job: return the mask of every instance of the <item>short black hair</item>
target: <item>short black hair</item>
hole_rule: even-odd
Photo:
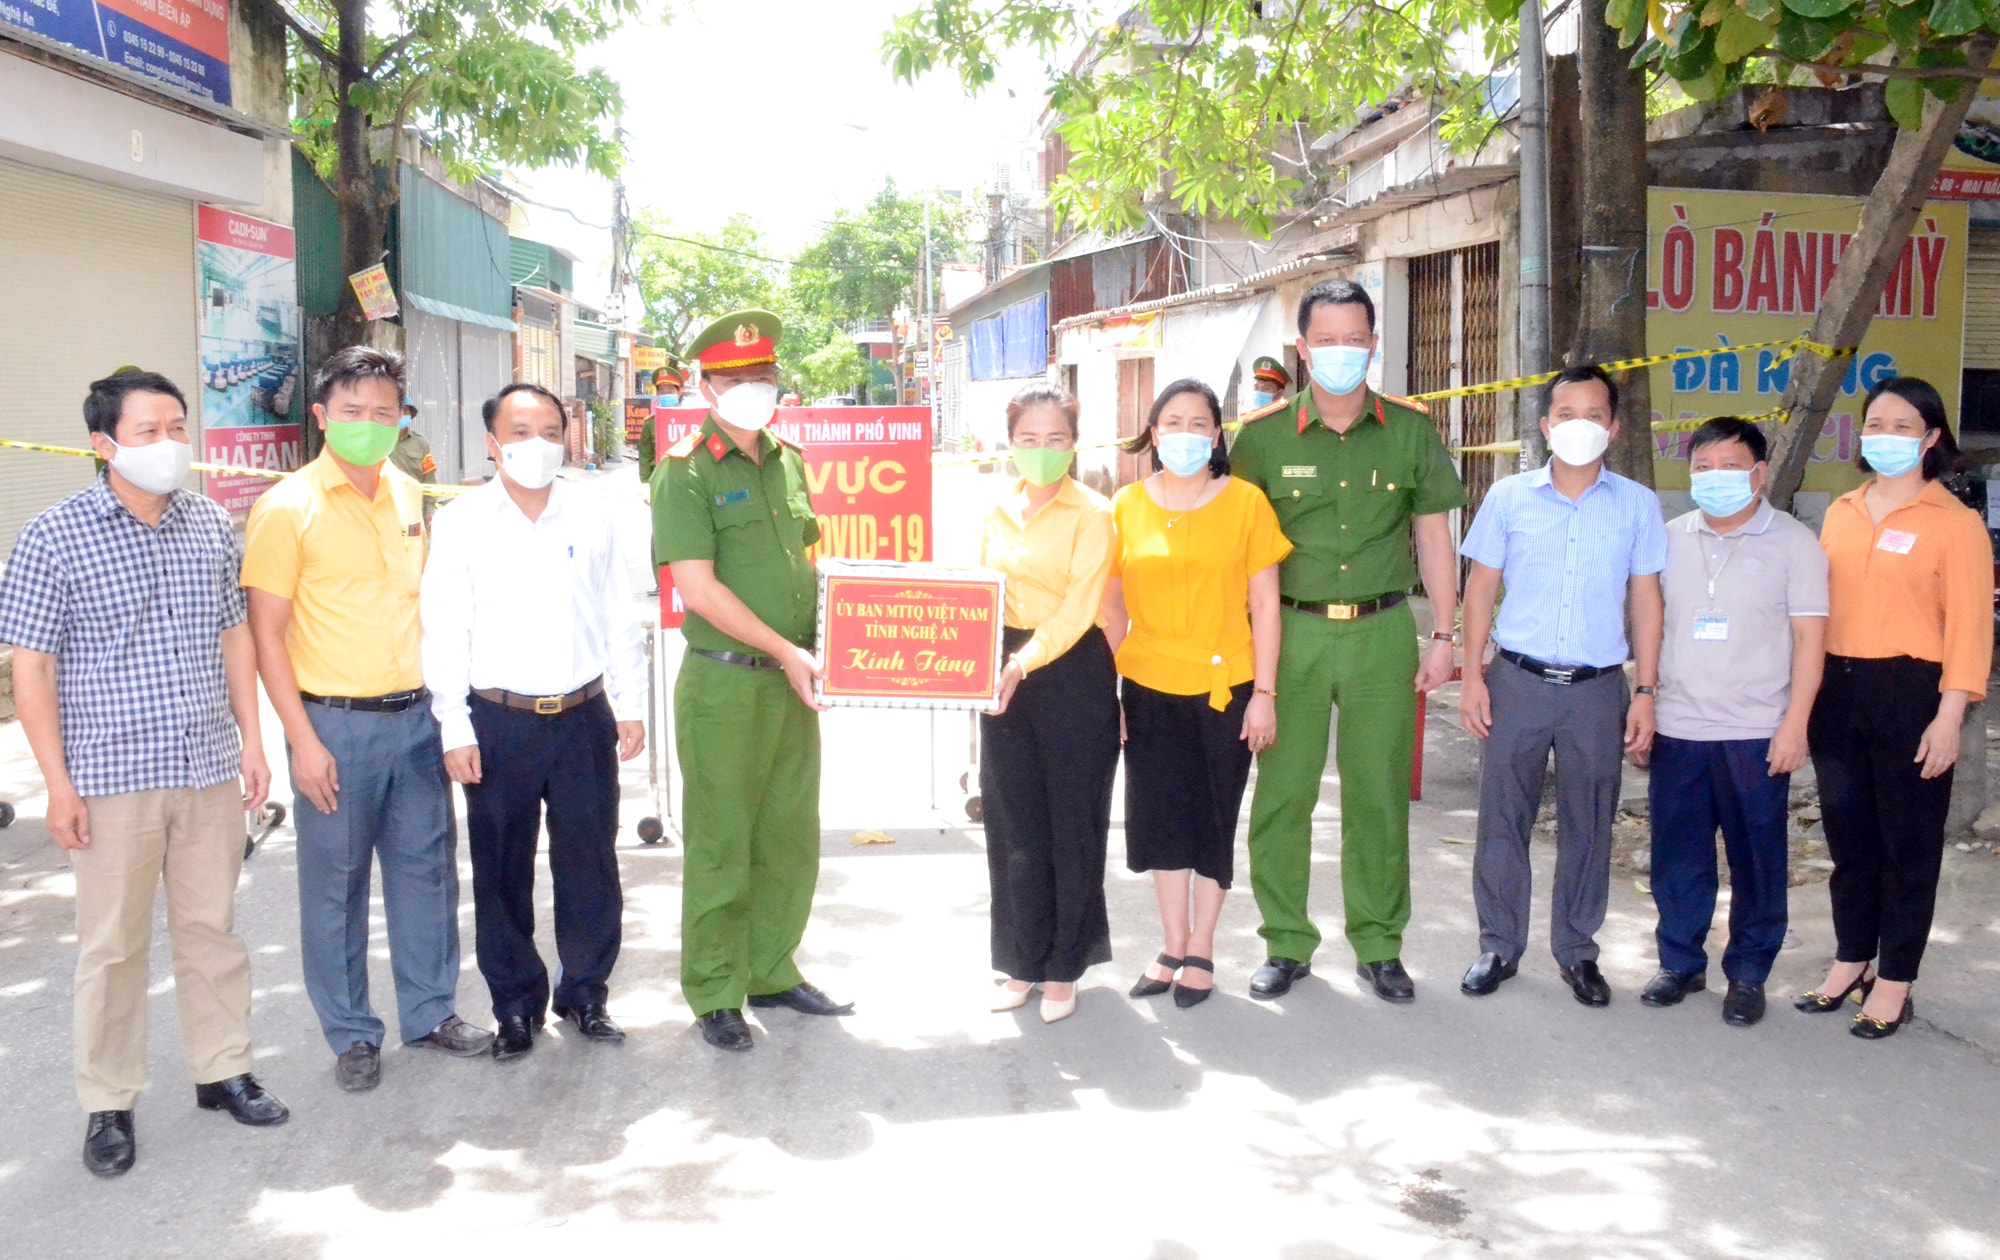
[[[1735,416],[1718,416],[1710,419],[1692,432],[1687,453],[1691,456],[1697,450],[1705,446],[1732,441],[1740,442],[1748,449],[1756,462],[1766,462],[1768,455],[1768,442],[1759,425]]]
[[[1545,416],[1552,410],[1553,396],[1558,388],[1565,385],[1595,381],[1603,385],[1607,392],[1611,415],[1616,419],[1619,397],[1619,391],[1611,376],[1600,366],[1594,363],[1572,365],[1562,369],[1548,385],[1546,389],[1543,410]]]
[[[156,393],[172,397],[186,412],[187,404],[182,391],[164,375],[127,366],[91,383],[83,407],[84,422],[88,433],[100,433],[115,441],[116,426],[121,417],[125,399],[133,393]]]
[[[1150,409],[1145,426],[1135,435],[1120,442],[1120,449],[1131,454],[1150,453],[1153,471],[1159,471],[1163,468],[1153,436],[1165,407],[1176,397],[1186,394],[1196,394],[1203,398],[1217,427],[1217,439],[1221,438],[1222,409],[1220,401],[1212,387],[1197,378],[1182,378],[1171,383],[1158,393]],[[1214,445],[1208,465],[1211,474],[1218,477],[1228,475],[1230,466],[1223,441],[1219,440]]]
[[[1922,475],[1925,481],[1933,481],[1960,470],[1961,452],[1950,427],[1941,395],[1933,385],[1922,378],[1899,376],[1883,380],[1869,390],[1863,403],[1863,422],[1870,406],[1883,394],[1891,394],[1910,404],[1925,422],[1927,431],[1936,430],[1939,438],[1922,456]],[[1875,472],[1863,455],[1857,455],[1856,466],[1863,473]]]
[[[358,345],[344,348],[331,355],[321,366],[315,375],[313,385],[313,402],[324,405],[334,389],[351,387],[364,380],[381,379],[390,381],[394,386],[400,403],[407,393],[407,368],[402,356],[389,351]]]
[[[1372,300],[1364,289],[1353,281],[1342,278],[1331,278],[1315,283],[1301,298],[1297,315],[1298,332],[1301,337],[1305,336],[1314,310],[1322,304],[1352,304],[1361,306],[1365,312],[1371,334],[1376,328],[1376,313]]]
[[[556,394],[540,384],[522,381],[509,384],[482,405],[482,417],[486,430],[490,433],[494,432],[494,423],[502,401],[512,394],[523,392],[532,393],[553,406],[561,417],[563,432],[567,431],[569,416],[566,406]]]

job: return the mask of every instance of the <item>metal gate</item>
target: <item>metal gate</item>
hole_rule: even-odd
[[[1499,377],[1499,245],[1495,242],[1411,258],[1408,262],[1408,388],[1414,394],[1494,380]],[[1442,439],[1451,447],[1488,444],[1498,440],[1498,397],[1456,398],[1431,406],[1432,419]],[[1470,520],[1494,479],[1497,462],[1491,455],[1455,459],[1470,502],[1464,519]]]

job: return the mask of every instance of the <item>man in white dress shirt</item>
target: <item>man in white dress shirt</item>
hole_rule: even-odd
[[[564,456],[565,411],[556,396],[536,385],[516,382],[483,405],[483,415],[498,476],[437,512],[421,598],[424,676],[441,730],[447,773],[465,792],[473,876],[478,961],[499,1025],[493,1056],[502,1062],[527,1054],[550,1006],[550,979],[534,942],[535,861],[545,806],[559,967],[552,1009],[588,1039],[619,1042],[624,1034],[607,1014],[608,980],[620,950],[622,899],[614,845],[618,822],[618,765],[643,751],[646,672],[643,641],[607,510],[584,494],[555,481]]]

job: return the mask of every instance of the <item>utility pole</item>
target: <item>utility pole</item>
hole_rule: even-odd
[[[1548,122],[1542,0],[1523,0],[1520,11],[1519,90],[1520,227],[1517,338],[1520,377],[1548,372],[1550,365],[1548,150]],[[1539,429],[1541,390],[1516,390],[1516,431],[1522,445],[1520,468],[1537,468],[1547,460],[1546,445]]]
[[[937,365],[934,358],[936,347],[934,331],[934,312],[932,308],[932,200],[935,190],[927,189],[925,193],[924,210],[923,274],[921,292],[922,360],[927,366],[920,376],[923,382],[925,400],[934,402]]]

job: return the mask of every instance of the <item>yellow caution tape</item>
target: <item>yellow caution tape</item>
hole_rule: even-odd
[[[1767,349],[1780,349],[1781,353],[1772,359],[1773,366],[1787,361],[1803,350],[1831,360],[1855,354],[1858,347],[1829,347],[1803,336],[1799,337],[1683,351],[1606,362],[1596,365],[1608,372],[1617,372],[1721,354]],[[1482,396],[1528,388],[1554,381],[1564,369],[1557,369],[1541,374],[1409,395],[1410,401],[1429,402],[1459,397]]]

